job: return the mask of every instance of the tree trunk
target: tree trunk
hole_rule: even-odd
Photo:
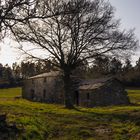
[[[64,79],[63,77],[64,83],[64,95],[65,107],[69,109],[75,108],[74,107],[72,101],[72,88],[71,90],[72,85],[70,84],[72,84],[70,76],[70,73],[68,72],[64,72]]]

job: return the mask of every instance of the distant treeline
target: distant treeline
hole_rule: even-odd
[[[131,62],[128,58],[124,61],[122,61],[114,57],[115,58],[101,57],[97,57],[93,62],[89,64],[89,63],[85,61],[82,66],[76,69],[73,73],[73,75],[77,75],[79,77],[86,79],[91,79],[98,78],[106,76],[115,76],[124,83],[125,86],[134,87],[140,87],[140,57],[137,62],[136,60],[136,65],[134,66],[132,66]],[[23,80],[27,78],[38,74],[55,70],[58,70],[53,66],[51,61],[43,62],[39,61],[35,62],[27,61],[29,62],[21,62],[20,64],[14,63],[13,63],[12,67],[8,66],[8,64],[7,63],[4,67],[1,63],[0,66],[0,88],[20,86],[22,86]]]
[[[131,61],[128,59],[121,61],[121,60],[114,57],[115,58],[102,57],[98,57],[89,65],[85,63],[87,65],[82,65],[84,66],[78,69],[76,73],[80,75],[81,76],[82,74],[84,78],[89,79],[98,78],[106,76],[114,76],[120,80],[125,86],[134,87],[140,87],[140,58],[137,60],[135,65],[132,65]]]
[[[51,61],[43,62],[38,61],[36,62],[22,62],[19,64],[15,62],[15,64],[14,62],[11,68],[8,64],[7,64],[3,66],[4,65],[0,64],[0,88],[14,87],[18,86],[22,86],[23,80],[27,78],[44,72],[49,72],[47,71],[53,70],[53,68],[50,62]]]

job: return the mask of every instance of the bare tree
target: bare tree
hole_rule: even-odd
[[[0,3],[0,28],[1,38],[4,37],[5,34],[7,30],[7,28],[12,28],[13,25],[17,23],[17,21],[23,22],[23,17],[21,17],[21,10],[22,12],[25,11],[26,8],[29,3],[28,4],[27,0],[1,0]]]
[[[109,3],[102,0],[73,0],[65,1],[61,0],[56,4],[51,4],[49,10],[51,15],[57,11],[55,10],[61,9],[64,11],[70,11],[70,14],[62,14],[51,17],[48,19],[42,19],[38,20],[30,21],[25,25],[20,24],[20,25],[15,26],[15,34],[18,40],[23,41],[27,41],[33,43],[35,48],[43,50],[45,57],[39,57],[44,61],[50,59],[55,60],[53,64],[62,70],[63,74],[65,94],[65,104],[67,108],[72,108],[73,106],[71,99],[72,90],[71,89],[71,80],[70,76],[73,71],[78,67],[82,65],[85,60],[89,62],[98,56],[104,55],[109,56],[114,55],[125,56],[132,52],[138,46],[138,42],[135,38],[135,36],[132,30],[128,31],[120,31],[119,26],[119,21],[114,19],[114,12],[113,8]],[[30,52],[24,49],[24,47],[21,49],[26,53],[33,58],[39,58],[35,56]]]
[[[59,9],[54,7],[61,1],[59,0],[0,0],[0,32],[1,36],[0,37],[3,38],[7,32],[7,29],[10,29],[14,34],[13,26],[20,23],[25,24],[30,20],[30,21],[36,19],[44,19],[49,18],[54,16],[59,15],[63,13],[64,14],[68,14],[70,12],[67,10],[65,10],[65,13],[64,13],[60,7]],[[52,14],[52,12],[49,12],[52,10],[52,4],[54,9],[55,9]]]

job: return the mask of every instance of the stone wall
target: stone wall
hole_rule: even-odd
[[[61,79],[57,77],[53,77],[49,76],[51,77],[44,77],[32,79],[29,79],[24,82],[23,90],[22,94],[23,98],[24,98],[35,101],[51,103],[60,103],[64,102],[63,99],[64,99],[63,94],[63,84]]]
[[[103,106],[112,105],[116,105],[129,104],[129,99],[127,96],[127,94],[123,86],[119,81],[115,80],[111,80],[107,82],[103,83],[105,84],[100,84],[103,86],[93,89],[79,90],[77,87],[78,84],[73,84],[77,86],[76,87],[72,87],[73,91],[72,98],[73,105],[74,104],[86,107]],[[23,92],[22,94],[23,98],[29,99],[29,100],[41,102],[52,103],[64,104],[64,97],[63,92],[64,94],[63,87],[63,83],[62,79],[58,76],[47,76],[49,77],[44,77],[29,79],[24,82]]]
[[[128,99],[127,93],[124,88],[121,84],[122,83],[120,83],[116,81],[112,81],[112,82],[107,83],[103,86],[99,88],[90,90],[91,89],[87,90],[80,90],[79,93],[79,105],[82,106],[89,107],[100,106],[117,105],[127,105],[131,102],[129,102],[129,97]]]

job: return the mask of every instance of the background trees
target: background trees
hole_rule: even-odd
[[[24,62],[24,61],[19,64],[15,62],[16,63],[13,63],[12,67],[8,66],[8,65],[7,63],[4,67],[1,63],[0,66],[0,87],[11,87],[20,86],[22,85],[22,81],[25,79],[35,75],[47,72],[49,72],[54,69],[50,64],[49,62],[38,62],[40,61],[34,62],[29,62],[31,61]]]

